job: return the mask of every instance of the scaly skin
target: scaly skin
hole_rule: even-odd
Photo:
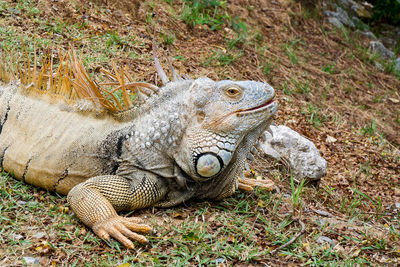
[[[147,233],[151,229],[136,218],[126,218],[118,216],[117,211],[138,209],[151,206],[167,207],[181,203],[191,198],[204,199],[220,199],[234,193],[238,186],[238,179],[250,150],[269,123],[277,108],[277,104],[271,101],[274,95],[273,89],[265,83],[249,81],[222,81],[216,82],[206,78],[169,83],[137,109],[135,118],[126,122],[117,121],[110,116],[95,116],[72,111],[63,105],[25,96],[18,85],[0,86],[0,167],[14,174],[16,178],[37,186],[68,195],[68,201],[77,216],[100,237],[107,239],[111,236],[130,248],[134,247],[131,240],[146,242],[147,238],[137,233]]]

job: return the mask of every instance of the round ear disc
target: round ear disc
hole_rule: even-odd
[[[223,166],[223,162],[221,158],[213,153],[205,153],[200,155],[199,155],[196,161],[196,171],[201,177],[208,178],[213,176],[219,173],[221,170]]]

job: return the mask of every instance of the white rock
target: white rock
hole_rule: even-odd
[[[400,57],[395,60],[395,64],[394,68],[399,72],[400,72]]]
[[[369,43],[369,47],[371,51],[384,59],[388,60],[392,58],[394,55],[394,53],[388,49],[379,41],[372,41]]]
[[[24,237],[20,234],[12,234],[13,241],[14,240],[19,240],[23,238]]]
[[[342,28],[344,27],[343,25],[337,18],[333,17],[328,17],[329,24],[330,23],[334,25],[334,26],[338,28]]]
[[[34,234],[33,237],[39,239],[47,235],[46,234],[45,232],[38,232]]]
[[[306,178],[312,180],[317,180],[326,175],[326,171],[327,165],[326,160],[321,157],[318,150],[312,142],[295,131],[286,126],[281,125],[277,126],[271,125],[269,130],[264,133],[266,141],[260,142],[261,147],[265,154],[277,159],[284,158],[287,160],[294,175],[299,179]]]
[[[333,24],[329,19],[333,18],[337,19],[340,23],[350,27],[355,27],[354,22],[350,19],[348,14],[346,11],[339,7],[337,7],[336,10],[336,12],[330,11],[326,11],[324,12],[327,17],[328,15],[328,20]],[[334,25],[337,27],[339,26]]]
[[[375,40],[377,39],[375,35],[370,31],[361,31],[360,34],[369,38]]]
[[[337,139],[333,137],[328,135],[325,141],[328,143],[333,143],[337,141]]]
[[[330,238],[325,236],[319,236],[316,240],[317,243],[321,244],[325,243],[329,243],[331,246],[335,246],[336,244],[336,242]]]
[[[29,257],[23,257],[23,259],[27,265],[30,265],[39,264],[40,260],[39,262],[39,258]]]

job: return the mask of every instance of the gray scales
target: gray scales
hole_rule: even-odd
[[[0,68],[0,79],[8,83],[0,86],[0,167],[9,172],[13,172],[16,178],[37,186],[68,195],[67,200],[76,215],[101,238],[107,239],[111,236],[129,248],[133,247],[132,239],[143,243],[148,241],[141,233],[147,233],[152,229],[139,219],[119,216],[117,211],[138,209],[151,206],[170,207],[191,199],[219,199],[232,195],[243,180],[239,180],[247,158],[260,137],[269,126],[278,106],[274,99],[274,90],[268,83],[252,81],[214,81],[208,78],[182,79],[174,73],[174,80],[169,82],[155,55],[156,70],[165,85],[160,88],[139,83],[144,87],[155,89],[157,93],[141,94],[147,90],[137,91],[139,97],[146,100],[140,106],[128,111],[130,115],[123,119],[115,119],[122,114],[101,115],[93,111],[96,102],[102,102],[100,98],[89,103],[83,99],[77,99],[71,107],[62,100],[52,98],[38,89],[50,88],[34,79],[27,85],[19,81],[11,81],[4,68]],[[70,64],[74,72],[72,79],[79,80],[79,67],[72,57]],[[79,83],[71,90],[79,91]]]

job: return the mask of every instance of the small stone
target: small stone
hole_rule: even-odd
[[[400,57],[396,59],[394,63],[395,63],[395,67],[394,65],[395,71],[396,69],[399,73],[400,71]]]
[[[328,15],[328,21],[333,24],[339,28],[344,26],[342,25],[344,25],[355,28],[355,25],[353,21],[352,21],[346,11],[341,8],[337,6],[336,11],[337,12],[330,11],[326,11],[324,12],[327,17]],[[337,22],[337,21],[341,23],[339,25]],[[342,26],[338,26],[341,24]],[[329,20],[332,19],[334,20]]]
[[[357,15],[357,16],[362,18],[366,18],[370,19],[372,16],[370,12],[363,6],[358,4],[359,3],[354,3],[351,8]]]
[[[344,0],[339,0],[340,4],[343,6],[349,7],[351,5],[349,4],[353,4],[348,2],[350,1]]]
[[[369,43],[369,47],[372,52],[376,54],[382,58],[387,60],[391,59],[394,55],[394,53],[388,49],[379,41],[372,41]]]
[[[223,258],[217,258],[216,260],[216,264],[219,264],[224,262],[226,260]]]
[[[396,209],[400,210],[400,202],[396,202],[394,205]]]
[[[383,65],[378,62],[376,62],[374,63],[376,68],[379,70],[383,71],[384,69],[384,67],[382,66]]]
[[[338,242],[338,244],[334,246],[333,250],[339,254],[341,255],[345,255],[345,250]]]
[[[395,196],[400,196],[400,188],[399,187],[395,187],[394,192]]]
[[[328,19],[329,23],[333,24],[336,28],[342,28],[344,27],[342,23],[336,18],[332,17],[328,17]]]
[[[37,233],[36,233],[32,236],[35,238],[39,239],[47,235],[46,234],[45,232],[39,232]]]
[[[368,31],[361,31],[360,34],[374,40],[378,39],[376,37],[372,32]]]
[[[39,264],[40,260],[39,258],[29,257],[24,257],[22,258],[25,263],[29,265],[38,264]]]
[[[331,245],[331,246],[335,246],[336,244],[337,243],[330,238],[325,236],[319,236],[316,240],[316,242],[320,244],[327,243]]]
[[[333,143],[337,141],[337,139],[331,136],[327,135],[327,137],[325,141],[328,143]]]
[[[400,100],[393,98],[388,98],[389,102],[390,100],[391,102],[396,104],[400,102]]]
[[[314,212],[322,216],[328,217],[332,217],[333,215],[328,212],[323,210],[313,209]]]
[[[13,234],[12,236],[13,240],[19,240],[23,238],[24,237],[20,234]]]

